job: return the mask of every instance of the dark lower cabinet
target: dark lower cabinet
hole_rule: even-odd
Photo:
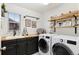
[[[30,55],[35,53],[38,52],[38,37],[30,37],[28,38],[24,38],[11,40],[1,41],[2,47],[4,47],[5,45],[6,49],[7,50],[2,51],[2,55]]]

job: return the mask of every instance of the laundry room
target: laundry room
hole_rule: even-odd
[[[79,55],[79,3],[0,3],[0,8],[1,6],[0,11],[1,11],[0,14],[1,15],[0,20],[0,55]]]

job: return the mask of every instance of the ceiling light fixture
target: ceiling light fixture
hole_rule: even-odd
[[[41,4],[47,5],[50,3],[43,3]]]

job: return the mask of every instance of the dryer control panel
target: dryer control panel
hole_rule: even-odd
[[[50,37],[48,36],[45,37],[48,39],[50,39]]]
[[[69,44],[76,45],[76,41],[67,40],[68,45]]]

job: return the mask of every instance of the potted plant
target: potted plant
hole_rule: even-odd
[[[5,13],[7,12],[5,6],[4,2],[1,6],[1,16],[4,17],[5,17]]]

